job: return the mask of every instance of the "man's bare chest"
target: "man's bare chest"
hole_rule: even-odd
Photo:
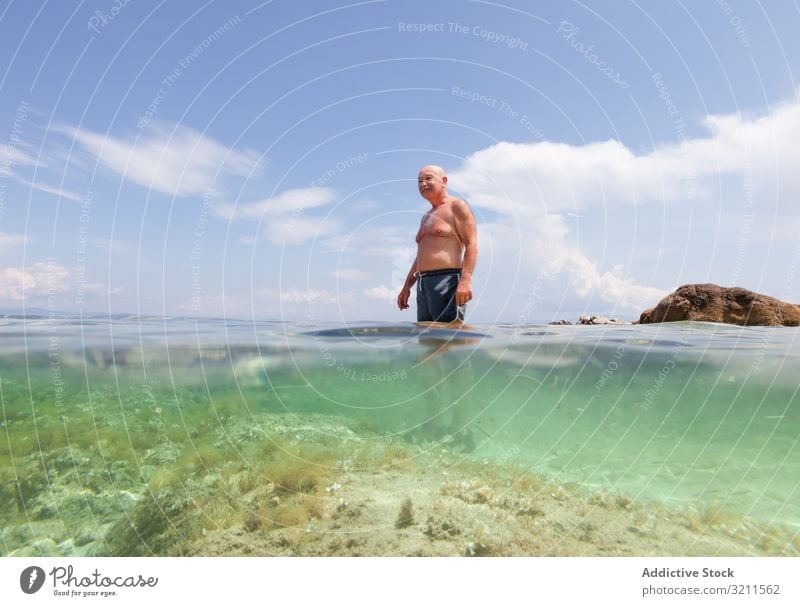
[[[418,239],[428,236],[441,237],[448,237],[457,236],[452,213],[447,210],[435,211],[437,210],[427,211],[421,222]]]

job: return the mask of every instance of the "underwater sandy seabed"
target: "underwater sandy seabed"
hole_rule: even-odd
[[[66,419],[38,429],[40,443],[70,443],[50,450],[32,443],[26,455],[17,449],[12,463],[8,449],[0,450],[1,545],[4,556],[143,555],[181,556],[257,555],[348,556],[626,556],[727,556],[800,555],[800,538],[785,528],[767,526],[717,507],[677,510],[650,503],[636,503],[622,494],[592,493],[575,485],[551,483],[515,464],[481,458],[479,449],[466,456],[458,439],[447,435],[440,441],[396,439],[374,435],[346,419],[315,414],[258,413],[250,417],[231,415],[219,408],[204,422],[183,426],[183,448],[172,436],[173,422],[151,421],[149,434],[128,434],[124,427],[137,421],[131,411],[126,422],[105,413],[93,414],[93,423],[72,424]]]
[[[332,556],[681,556],[800,556],[800,525],[797,518],[797,385],[791,366],[799,357],[793,341],[770,344],[781,335],[751,331],[717,334],[718,329],[670,327],[664,338],[641,329],[606,334],[581,331],[574,337],[596,341],[548,343],[559,334],[537,331],[516,349],[497,335],[471,350],[461,347],[435,355],[421,345],[384,348],[302,340],[303,347],[223,346],[218,334],[198,335],[198,345],[157,349],[80,347],[87,325],[56,324],[63,340],[55,358],[49,348],[52,325],[42,322],[37,350],[31,350],[31,324],[7,324],[0,363],[0,554],[15,556],[271,555]],[[355,370],[377,376],[388,368],[404,374],[395,382],[355,381]],[[132,344],[142,338],[143,323],[117,323],[114,330],[129,329]],[[722,366],[704,355],[712,343],[726,359]],[[170,329],[169,336],[196,335],[181,325]],[[331,369],[323,361],[334,355],[346,372]],[[667,360],[675,361],[662,385],[657,383]],[[637,397],[654,393],[643,409]],[[159,324],[148,339],[164,335]],[[756,353],[760,375],[752,378]]]

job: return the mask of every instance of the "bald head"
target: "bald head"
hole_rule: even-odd
[[[437,165],[425,165],[420,171],[420,177],[423,173],[428,174],[428,173],[433,174],[439,177],[446,177],[446,173],[442,167]]]
[[[443,168],[437,165],[427,165],[420,170],[418,177],[418,188],[421,195],[432,204],[437,205],[443,201],[447,196],[446,188],[447,182],[447,177]]]

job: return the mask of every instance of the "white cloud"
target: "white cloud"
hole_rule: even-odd
[[[280,291],[278,296],[281,303],[322,303],[327,304],[336,303],[338,299],[336,294],[332,293],[326,289],[320,289],[308,288],[304,289],[296,288],[288,288]]]
[[[216,182],[231,176],[248,177],[259,167],[258,153],[252,150],[235,151],[211,138],[183,125],[174,125],[163,122],[153,122],[151,127],[140,136],[118,137],[64,125],[56,129],[75,139],[83,150],[95,157],[98,162],[127,179],[145,187],[155,189],[169,195],[179,196],[202,195],[215,187]]]
[[[720,184],[726,180],[741,188],[748,182],[754,208],[765,213],[795,216],[794,205],[800,193],[800,173],[797,169],[796,141],[800,140],[800,103],[781,105],[762,118],[750,118],[739,115],[710,116],[705,122],[710,135],[656,147],[652,152],[636,153],[618,141],[593,142],[581,145],[547,142],[525,144],[502,142],[472,154],[450,176],[450,182],[475,208],[496,212],[496,219],[481,224],[481,264],[484,268],[487,246],[495,259],[520,259],[519,282],[525,284],[538,269],[548,264],[559,272],[568,272],[570,289],[580,298],[594,294],[622,308],[641,309],[657,302],[665,290],[637,284],[618,264],[606,271],[570,242],[570,230],[563,216],[587,209],[609,209],[629,205],[665,204],[678,206],[719,203],[726,207]],[[546,285],[553,291],[563,285],[563,280]],[[742,213],[741,190],[734,212]]]
[[[6,253],[12,249],[29,241],[29,238],[20,234],[11,234],[0,232],[0,253]]]
[[[450,175],[450,181],[466,194],[474,205],[503,214],[522,212],[539,214],[581,210],[585,208],[649,203],[682,203],[695,196],[699,201],[715,193],[715,183],[721,175],[740,174],[748,169],[761,187],[771,191],[780,183],[782,193],[800,194],[800,173],[796,170],[797,160],[796,140],[800,139],[800,103],[780,106],[763,118],[749,119],[739,115],[712,115],[703,122],[710,130],[710,137],[683,140],[679,143],[663,145],[648,153],[638,155],[618,141],[593,142],[581,145],[541,142],[527,144],[502,142],[470,155],[459,169]]]
[[[363,281],[370,277],[373,274],[354,268],[343,268],[330,273],[332,277],[342,280],[349,281]]]
[[[34,189],[72,200],[79,203],[83,203],[85,200],[80,194],[58,187],[50,186],[40,182],[33,182],[21,179],[20,182]]]
[[[382,300],[394,301],[402,285],[415,258],[414,233],[402,228],[390,226],[384,226],[360,230],[354,233],[335,236],[322,241],[323,247],[340,256],[355,255],[364,262],[364,266],[372,268],[375,272],[360,279],[381,274],[388,268],[387,260],[391,262],[390,286],[378,286],[363,292],[367,297]]]
[[[266,288],[261,288],[254,290],[251,296],[223,294],[219,295],[204,295],[203,299],[210,307],[220,310],[224,307],[230,307],[240,310],[249,307],[251,303],[258,305],[275,303],[279,302],[284,303],[329,303],[336,302],[337,296],[326,289],[288,287],[281,290]]]
[[[215,204],[214,211],[217,215],[228,220],[250,219],[260,221],[260,229],[263,236],[271,243],[277,245],[298,245],[303,244],[317,237],[328,236],[337,232],[339,228],[339,222],[324,217],[307,215],[306,211],[329,204],[335,200],[335,192],[327,188],[300,188],[285,191],[273,197],[236,205],[229,203]],[[245,236],[239,239],[246,245],[255,245],[259,237]]]
[[[567,298],[567,306],[577,304],[577,298],[586,298],[595,293],[604,303],[619,307],[619,311],[638,311],[651,306],[666,294],[666,290],[640,285],[624,275],[622,266],[616,266],[610,271],[603,271],[574,245],[568,242],[569,228],[563,216],[554,214],[537,216],[525,215],[516,222],[503,220],[480,224],[478,237],[481,248],[479,267],[490,275],[491,288],[496,292],[509,293],[508,305],[514,315],[528,304],[525,300],[535,300],[542,307],[561,306]],[[538,310],[527,309],[526,315]],[[565,297],[564,287],[571,293]]]
[[[356,300],[352,292],[332,292],[327,289],[288,287],[281,290],[266,288],[255,289],[251,294],[204,294],[197,300],[187,301],[177,306],[180,311],[193,315],[247,318],[252,317],[274,319],[284,317],[293,320],[304,317],[307,309],[311,310],[316,318],[329,320],[339,316],[338,312],[339,306],[350,305]],[[304,304],[303,311],[299,311],[298,304]]]
[[[15,165],[36,166],[36,160],[31,156],[22,151],[13,145],[4,144],[0,144],[0,175],[6,175],[11,172],[10,168]]]
[[[357,253],[365,257],[386,257],[395,258],[399,256],[413,260],[415,249],[413,245],[414,234],[397,227],[375,227],[368,230],[361,230],[354,233],[339,235],[322,240],[322,244],[329,250],[340,255],[347,253]]]
[[[110,295],[116,295],[122,292],[120,288],[111,289],[104,283],[88,281],[80,269],[61,265],[53,261],[35,263],[21,267],[7,267],[0,270],[0,301],[25,301],[28,306],[46,306],[56,309],[66,309],[75,305],[78,293],[83,300],[99,297],[106,298]],[[2,245],[2,237],[0,237],[0,245]]]
[[[613,304],[624,310],[641,310],[649,306],[653,306],[666,295],[667,291],[661,289],[639,285],[632,279],[624,277],[622,265],[615,265],[611,271],[601,273],[598,269],[596,264],[580,253],[575,253],[572,260],[572,282],[578,295],[584,297],[590,295],[593,291],[598,293],[603,300]]]
[[[39,298],[66,292],[70,290],[70,279],[71,273],[68,268],[51,262],[39,262],[23,268],[7,268],[0,270],[0,299],[8,301],[21,301],[31,296]]]
[[[272,244],[279,245],[301,245],[318,237],[322,237],[336,232],[339,227],[339,223],[323,217],[303,217],[291,215],[284,215],[265,221],[261,226],[261,230]]]
[[[363,290],[363,294],[367,297],[384,301],[391,303],[395,301],[399,291],[399,287],[395,289],[382,285]]]
[[[248,219],[262,219],[266,216],[277,216],[296,215],[310,209],[326,205],[332,202],[335,197],[335,192],[328,188],[299,188],[285,191],[273,197],[252,202],[235,205],[229,204],[221,205],[217,212],[226,218]]]

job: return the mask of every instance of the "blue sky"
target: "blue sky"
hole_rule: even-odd
[[[414,320],[413,311],[399,312],[393,301],[414,255],[414,235],[427,203],[416,193],[416,173],[424,163],[442,164],[450,175],[450,191],[469,201],[478,219],[480,250],[468,318],[478,322],[541,322],[595,312],[630,319],[681,283],[704,282],[742,286],[785,299],[800,301],[799,139],[800,11],[796,2],[515,2],[433,1],[167,3],[117,0],[74,3],[4,2],[0,14],[0,307],[317,321]]]

